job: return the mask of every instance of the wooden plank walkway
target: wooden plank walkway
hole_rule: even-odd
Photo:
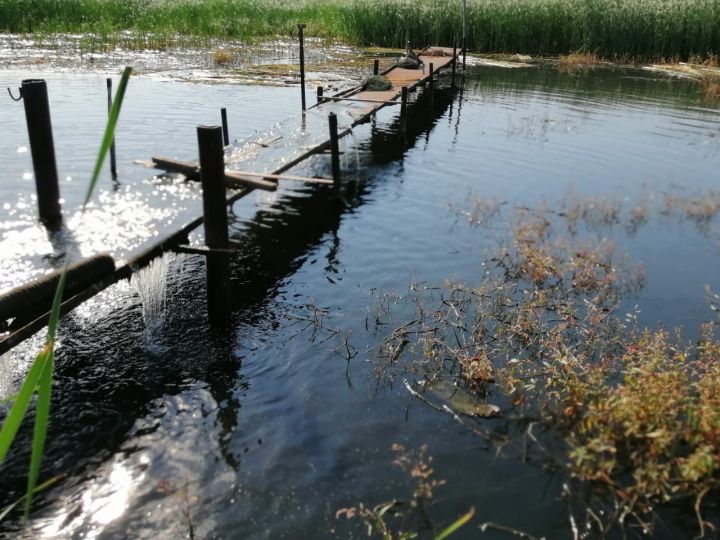
[[[229,170],[240,169],[254,173],[268,173],[279,176],[312,155],[329,149],[330,145],[327,117],[331,113],[335,113],[338,120],[338,136],[342,137],[350,133],[353,127],[365,122],[385,106],[398,104],[404,86],[411,90],[429,81],[431,62],[435,74],[451,66],[458,59],[453,48],[431,47],[424,50],[419,56],[424,66],[418,70],[392,67],[382,74],[393,84],[390,89],[383,91],[370,91],[358,86],[332,96],[325,96],[323,101],[308,108],[306,112],[282,122],[270,131],[246,140],[226,156],[226,165]],[[180,169],[171,167],[168,158],[153,158],[156,167],[169,172],[184,172]],[[268,176],[263,179],[273,178]]]

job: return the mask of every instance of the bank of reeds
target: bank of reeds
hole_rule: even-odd
[[[249,0],[156,0],[151,2],[129,0],[0,0],[0,30],[13,33],[36,32],[79,32],[110,33],[125,30],[160,33],[165,32],[203,36],[246,38],[293,34],[298,22],[308,23],[308,35],[340,38],[359,44],[395,47],[403,46],[407,35],[415,45],[431,43],[448,45],[461,37],[462,4],[461,0],[299,0],[292,2]],[[582,52],[597,54],[607,58],[631,58],[640,59],[706,57],[720,54],[720,0],[521,0],[468,0],[468,48],[475,51],[555,55]]]

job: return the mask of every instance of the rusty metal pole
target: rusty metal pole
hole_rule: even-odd
[[[34,170],[40,222],[49,226],[57,225],[62,219],[58,178],[46,80],[27,79],[22,81],[21,91],[23,99]]]
[[[332,176],[336,186],[339,186],[341,178],[340,165],[338,127],[337,117],[335,113],[330,113],[328,117],[329,123],[329,127],[331,150]]]
[[[229,135],[227,115],[227,108],[221,108],[221,113],[222,129],[224,147],[229,145]]]
[[[110,164],[112,179],[117,181],[117,168],[115,142],[115,137],[113,137],[110,148]],[[107,100],[108,114],[110,114],[112,106],[112,78],[106,78],[107,92]]]
[[[378,75],[379,73],[379,60],[377,59],[375,59],[373,65],[373,75]]]
[[[227,249],[229,244],[227,217],[226,193],[224,181],[224,152],[221,126],[198,126],[197,133],[199,150],[200,172],[203,194],[204,230],[206,247],[213,249]],[[229,321],[231,309],[230,300],[230,271],[228,254],[221,252],[209,252],[206,258],[207,282],[207,303],[210,322],[215,325],[222,325]]]
[[[304,28],[307,26],[304,24],[298,24],[299,37],[299,41],[300,49],[299,48],[300,60],[301,96],[302,110],[305,111],[306,109],[305,86],[305,69],[304,46]]]
[[[316,90],[317,96],[317,103],[321,103],[323,100],[323,96],[324,90],[322,86],[318,86]]]

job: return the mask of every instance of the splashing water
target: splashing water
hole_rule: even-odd
[[[131,284],[139,294],[142,305],[142,315],[145,326],[145,344],[148,348],[157,349],[159,345],[158,341],[160,337],[165,317],[167,270],[170,263],[173,258],[173,254],[165,252],[163,256],[155,259],[147,266],[133,273],[131,280]]]
[[[355,134],[353,129],[350,128],[349,135],[352,140],[352,147],[354,151],[355,161],[355,169],[358,170],[360,169],[360,161],[359,148],[358,150],[359,145],[358,140]]]

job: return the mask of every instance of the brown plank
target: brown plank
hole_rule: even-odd
[[[197,164],[193,162],[185,162],[173,158],[159,157],[152,157],[153,166],[167,171],[181,173],[191,180],[199,180],[200,176],[199,168]],[[225,177],[225,182],[228,187],[235,188],[247,186],[268,191],[275,191],[277,188],[277,183],[256,178],[250,178],[243,176],[231,171],[226,170]]]
[[[326,184],[333,184],[334,182],[332,179],[319,177],[309,177],[285,174],[260,173],[244,171],[226,170],[226,176],[234,178],[242,178],[247,176],[273,179],[278,180],[291,180],[309,183]]]

